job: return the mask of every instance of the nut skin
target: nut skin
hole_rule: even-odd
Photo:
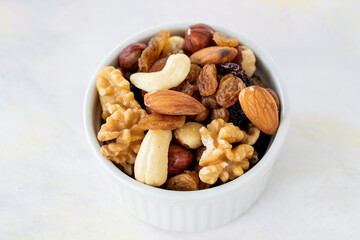
[[[146,48],[146,44],[140,43],[132,43],[126,47],[122,50],[119,56],[119,64],[120,68],[121,68],[128,71],[133,71],[137,69],[138,67],[138,59],[140,58],[142,51]]]
[[[244,46],[237,46],[236,49],[238,50],[238,54],[237,55],[232,61],[232,62],[237,64],[243,68],[246,74],[250,77],[253,75],[256,69],[256,58],[252,50]]]
[[[266,88],[267,91],[271,94],[275,101],[277,105],[278,109],[280,109],[280,101],[275,91],[270,88]]]
[[[230,62],[237,56],[238,52],[238,50],[234,48],[230,47],[211,46],[213,47],[210,47],[204,48],[198,51],[193,53],[190,57],[190,60],[192,64],[204,65],[207,64],[220,64]]]
[[[196,25],[192,25],[186,30],[185,35],[185,43],[184,47],[186,52],[191,53],[193,53],[203,48],[210,46],[214,43],[212,39],[213,39],[213,35],[215,31],[214,29],[209,26],[205,24],[194,24]]]
[[[179,92],[171,90],[156,90],[147,93],[144,97],[144,102],[145,106],[149,107],[154,112],[169,115],[196,115],[206,110],[206,108],[198,101],[194,98],[186,94]]]
[[[153,64],[149,70],[149,72],[157,72],[162,70],[166,64],[166,62],[168,58],[169,57],[166,57],[158,59],[154,64]]]
[[[173,134],[176,141],[178,143],[182,146],[188,149],[197,149],[201,147],[202,145],[201,137],[199,131],[204,125],[200,123],[196,122],[188,122],[179,128],[175,130]]]
[[[247,118],[259,129],[266,134],[271,135],[275,134],[278,128],[279,124],[279,119],[278,108],[274,99],[270,93],[264,88],[256,86],[251,86],[243,89],[240,93],[239,98],[240,104]]]
[[[190,166],[193,160],[194,156],[192,152],[176,144],[172,144],[169,146],[168,157],[168,172],[170,175],[174,175],[178,174],[182,172]]]

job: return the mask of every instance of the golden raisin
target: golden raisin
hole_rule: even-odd
[[[238,97],[241,90],[246,87],[246,86],[241,79],[231,74],[228,74],[221,79],[218,90],[215,95],[216,101],[219,105],[225,108],[227,108],[233,105],[234,104],[238,101]]]
[[[210,113],[210,110],[212,110],[208,107],[206,107],[205,111],[202,112],[197,115],[196,114],[194,119],[192,120],[196,122],[201,122],[205,121],[208,117]]]
[[[139,68],[141,72],[148,72],[150,68],[155,62],[158,58],[167,41],[167,40],[170,36],[169,32],[165,30],[162,30],[150,40],[147,47],[144,49],[138,61]]]
[[[199,66],[195,64],[191,64],[190,70],[186,78],[184,79],[187,80],[190,82],[196,82],[196,81],[202,70],[203,69]]]
[[[228,122],[229,118],[229,111],[225,108],[215,108],[217,109],[213,109],[211,117],[211,121],[212,120],[220,118],[224,120],[226,122]]]
[[[189,173],[185,173],[177,175],[167,180],[167,181],[165,184],[166,189],[170,190],[183,191],[187,191],[198,190],[198,183],[195,178],[194,180],[194,174],[193,177],[190,171]]]
[[[213,35],[213,39],[218,46],[223,46],[234,47],[238,46],[238,38],[234,37],[231,37],[223,33],[217,32],[216,31]]]
[[[185,116],[166,115],[153,112],[153,113],[147,115],[143,118],[140,120],[138,124],[146,129],[156,130],[160,129],[165,130],[174,130],[184,125],[185,123]]]
[[[201,102],[204,106],[212,108],[217,108],[218,106],[215,96],[216,95],[212,95],[207,97],[202,97],[201,100]]]
[[[218,86],[217,75],[217,70],[215,64],[206,64],[203,68],[198,78],[197,79],[197,84],[201,96],[209,96],[215,94],[216,91]]]

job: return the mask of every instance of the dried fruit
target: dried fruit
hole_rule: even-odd
[[[218,70],[218,74],[223,75],[229,74],[230,73],[237,77],[238,77],[247,85],[245,86],[250,86],[254,85],[251,78],[247,76],[245,72],[241,67],[241,66],[235,63],[226,63],[219,65],[217,69]]]
[[[156,61],[151,67],[148,72],[157,72],[162,70],[166,64],[166,63],[168,59],[168,57],[164,57],[162,58],[156,60]]]
[[[196,25],[192,25],[186,30],[185,35],[185,49],[187,52],[192,53],[209,46],[213,43],[212,39],[213,37],[214,29],[209,26],[205,24],[194,24]]]
[[[183,38],[179,36],[171,36],[167,41],[162,51],[162,56],[168,56],[172,54],[179,53],[183,53],[184,45],[185,41],[184,38]]]
[[[233,123],[234,125],[239,127],[242,129],[244,129],[248,124],[250,122],[243,111],[240,105],[239,101],[238,100],[235,104],[227,108],[227,109],[229,112],[229,122]]]
[[[122,50],[119,56],[119,64],[120,68],[121,68],[128,71],[133,71],[137,69],[138,67],[138,59],[140,58],[142,51],[146,48],[146,44],[140,43],[132,43],[126,47]]]
[[[196,82],[196,81],[200,74],[202,70],[203,69],[199,66],[195,64],[191,64],[189,73],[188,74],[185,80],[189,81],[191,83]]]
[[[193,176],[188,173],[182,173],[184,174],[180,174],[173,177],[168,180],[165,185],[166,189],[170,190],[183,191],[191,191],[200,189],[198,187],[199,181],[196,181],[195,176]]]
[[[171,144],[169,148],[168,155],[168,172],[170,175],[174,175],[178,174],[182,172],[190,166],[193,160],[193,154],[191,151],[184,148],[180,146],[175,144]]]
[[[201,99],[201,103],[205,106],[212,108],[217,108],[218,106],[215,96],[216,95],[211,95],[213,96],[203,97]]]
[[[140,72],[135,73],[130,76],[130,80],[137,88],[150,92],[148,91],[163,89],[169,89],[177,86],[185,79],[188,74],[190,70],[190,62],[189,57],[184,54],[174,54],[169,57],[164,67],[161,71],[148,73]]]
[[[201,137],[199,131],[199,129],[204,126],[203,125],[197,122],[187,122],[181,127],[175,130],[174,135],[176,141],[181,145],[189,149],[197,149],[202,146]]]
[[[271,94],[265,89],[257,86],[252,86],[246,88],[242,90],[239,96],[240,103],[243,110],[245,114],[252,123],[263,132],[269,135],[272,135],[276,133],[279,123],[278,109],[275,101]]]
[[[171,89],[172,90],[178,91],[186,94],[191,96],[195,93],[194,92],[198,90],[198,85],[197,87],[196,81],[202,69],[198,65],[194,64],[191,64],[189,73],[188,74],[184,81],[177,86]]]
[[[152,113],[147,115],[140,120],[138,124],[144,128],[147,129],[156,130],[160,129],[165,130],[174,130],[178,128],[183,126],[185,123],[185,116],[164,115],[159,113],[154,112]]]
[[[204,112],[197,114],[199,115],[195,115],[195,118],[192,120],[196,122],[201,122],[205,121],[208,117],[210,113],[211,109],[208,107],[206,107],[205,111],[202,111]]]
[[[152,111],[163,114],[172,115],[196,115],[204,111],[205,111],[205,107],[198,101],[194,98],[186,94],[179,92],[171,90],[158,90],[152,91],[147,93],[144,97],[144,102],[147,107],[151,108]]]
[[[203,68],[197,80],[197,85],[201,96],[209,96],[215,94],[216,91],[218,86],[217,75],[217,70],[215,65],[213,64],[206,64]]]
[[[244,70],[247,76],[251,77],[254,73],[256,69],[255,62],[256,64],[256,58],[253,52],[248,48],[244,46],[237,46],[238,53],[236,57],[234,58],[233,62],[236,63],[241,66]]]
[[[176,87],[171,89],[172,90],[184,93],[190,96],[191,96],[195,93],[194,92],[198,90],[196,83],[190,83],[189,81],[185,80],[182,83]]]
[[[204,48],[194,53],[190,56],[191,63],[196,64],[202,65],[209,64],[220,64],[230,62],[234,59],[237,54],[237,50],[234,48],[229,47],[225,47],[213,46],[214,47],[210,47]]]
[[[226,122],[228,122],[229,118],[229,111],[225,108],[216,108],[212,110],[211,120],[212,120],[220,118],[224,120]]]
[[[153,186],[160,186],[166,182],[168,171],[168,151],[170,143],[172,136],[172,132],[169,130],[149,130],[145,136],[142,142],[137,156],[135,160],[134,171],[136,180],[145,184]]]
[[[279,110],[280,106],[280,101],[275,91],[270,88],[266,88],[267,91],[271,94],[275,101],[278,108]]]
[[[150,40],[147,47],[144,49],[138,61],[138,64],[140,71],[144,72],[148,72],[151,66],[153,65],[160,55],[162,50],[164,47],[167,41],[170,36],[169,32],[165,30],[162,30]]]
[[[242,80],[235,76],[231,74],[228,74],[221,79],[218,90],[215,95],[216,101],[219,105],[225,108],[227,108],[234,104],[238,101],[238,96],[241,90],[245,88],[246,87]]]
[[[213,39],[218,46],[223,46],[234,47],[238,46],[238,38],[234,37],[231,37],[223,33],[219,32],[215,32],[213,35]]]

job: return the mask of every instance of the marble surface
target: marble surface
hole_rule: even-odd
[[[39,1],[1,0],[0,5],[0,111],[1,132],[0,137],[0,239],[235,239],[360,239],[360,135],[359,90],[360,34],[359,1],[321,0],[197,1],[190,0],[178,1],[123,1],[119,0],[93,1]],[[195,233],[177,233],[158,230],[137,220],[116,201],[99,170],[100,165],[92,154],[86,140],[82,123],[82,105],[86,87],[94,69],[103,57],[118,43],[130,35],[155,24],[184,20],[221,25],[238,31],[256,41],[272,55],[286,78],[291,102],[292,120],[287,140],[279,157],[267,189],[251,209],[235,222],[214,230]]]

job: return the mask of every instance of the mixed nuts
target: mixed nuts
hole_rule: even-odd
[[[103,123],[97,137],[102,143],[101,151],[103,156],[136,180],[151,186],[174,190],[184,191],[199,190],[220,185],[240,176],[259,161],[268,147],[270,135],[276,134],[279,124],[279,115],[280,101],[274,90],[266,86],[258,76],[253,76],[256,70],[256,56],[250,49],[240,44],[237,38],[220,32],[205,24],[196,24],[188,27],[183,36],[172,35],[166,30],[162,30],[150,39],[149,43],[133,43],[124,48],[119,55],[119,68],[108,66],[101,70],[96,79],[96,84],[102,109]]]

